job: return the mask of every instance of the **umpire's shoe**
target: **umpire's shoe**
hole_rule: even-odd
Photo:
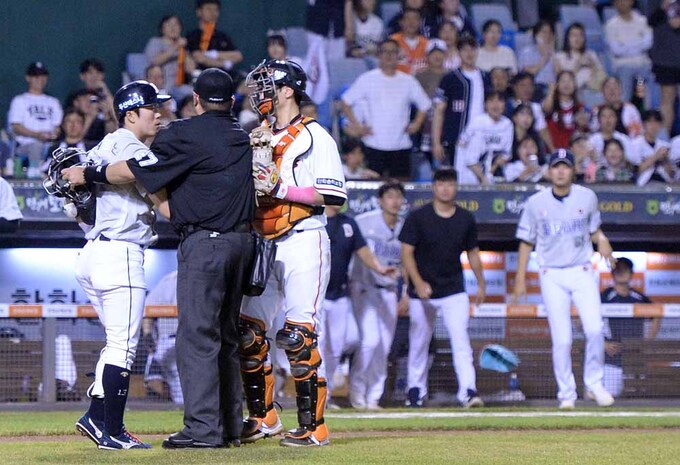
[[[281,434],[283,431],[283,427],[277,412],[272,408],[267,413],[265,418],[249,417],[243,420],[243,428],[241,438],[241,442],[245,444],[255,442],[260,439],[267,438]]]
[[[167,439],[163,441],[162,446],[165,449],[175,449],[198,448],[217,448],[221,446],[218,444],[209,443],[196,440],[188,436],[181,432],[178,432],[171,435]]]
[[[330,444],[329,432],[325,424],[317,425],[316,431],[310,431],[303,427],[287,432],[284,437],[280,442],[280,446],[293,447],[305,447],[324,446]]]
[[[93,420],[89,414],[90,413],[85,413],[75,424],[76,429],[84,436],[91,440],[98,446],[100,446],[102,440],[105,435],[104,430],[104,423],[102,422]]]
[[[145,443],[140,440],[126,430],[125,426],[122,427],[121,433],[115,436],[111,435],[105,433],[98,446],[99,449],[108,450],[146,449],[150,449],[152,448],[151,444]]]

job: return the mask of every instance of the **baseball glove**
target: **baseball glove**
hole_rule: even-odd
[[[273,149],[272,142],[272,131],[270,127],[266,126],[259,126],[252,130],[249,136],[250,138],[250,144],[253,150],[253,164],[259,163],[264,164],[269,164],[272,160]]]
[[[265,194],[274,195],[280,183],[279,170],[274,162],[270,162],[266,164],[255,162],[253,164],[253,175],[255,188],[258,193]]]

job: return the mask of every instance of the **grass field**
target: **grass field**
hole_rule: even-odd
[[[608,410],[586,409],[565,413],[550,409],[487,409],[470,412],[454,409],[420,410],[389,410],[372,414],[347,410],[328,413],[328,422],[333,434],[331,447],[300,450],[279,447],[277,440],[271,439],[238,449],[195,451],[167,451],[159,447],[163,437],[181,427],[181,411],[131,411],[126,414],[126,423],[131,431],[154,444],[153,450],[114,452],[98,451],[91,442],[78,435],[73,428],[79,412],[0,412],[0,462],[7,464],[219,464],[399,464],[513,464],[604,464],[627,465],[650,464],[680,464],[680,409],[616,409]],[[286,411],[282,415],[285,426],[294,427],[294,412]]]

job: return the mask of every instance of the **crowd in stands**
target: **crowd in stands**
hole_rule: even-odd
[[[680,140],[673,139],[677,91],[680,75],[680,0],[646,1],[647,11],[636,10],[635,0],[613,0],[614,13],[603,23],[603,48],[591,44],[584,23],[556,24],[541,18],[526,34],[532,38],[520,47],[498,19],[488,19],[476,30],[471,16],[459,0],[403,0],[396,16],[380,18],[376,0],[319,0],[308,5],[306,28],[307,57],[289,56],[286,31],[270,31],[266,40],[268,58],[298,60],[310,76],[310,100],[304,107],[332,131],[342,149],[348,178],[398,177],[403,180],[426,181],[437,166],[454,165],[461,174],[461,184],[542,181],[547,154],[558,148],[570,148],[577,157],[580,181],[646,185],[651,182],[671,183],[680,180]],[[75,89],[63,103],[43,92],[50,74],[44,62],[31,63],[26,70],[27,91],[13,98],[7,118],[11,141],[0,153],[4,176],[39,178],[44,172],[46,156],[57,147],[76,147],[87,150],[117,127],[110,90],[105,83],[105,65],[95,57],[80,64],[81,89]],[[173,13],[160,18],[158,36],[150,38],[143,49],[148,65],[144,77],[174,98],[163,106],[163,123],[193,115],[192,81],[205,67],[220,67],[241,81],[236,109],[241,123],[248,131],[259,123],[246,98],[248,90],[242,80],[247,66],[238,66],[244,57],[231,36],[215,27],[224,6],[217,0],[197,0],[197,27],[186,33],[179,17]],[[361,62],[363,72],[338,89],[331,85],[335,64],[349,61]]]

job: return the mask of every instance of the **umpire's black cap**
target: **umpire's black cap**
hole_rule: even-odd
[[[218,68],[208,68],[199,75],[194,85],[194,91],[201,99],[211,103],[226,103],[231,99],[234,91],[234,86],[233,81],[229,74]]]

